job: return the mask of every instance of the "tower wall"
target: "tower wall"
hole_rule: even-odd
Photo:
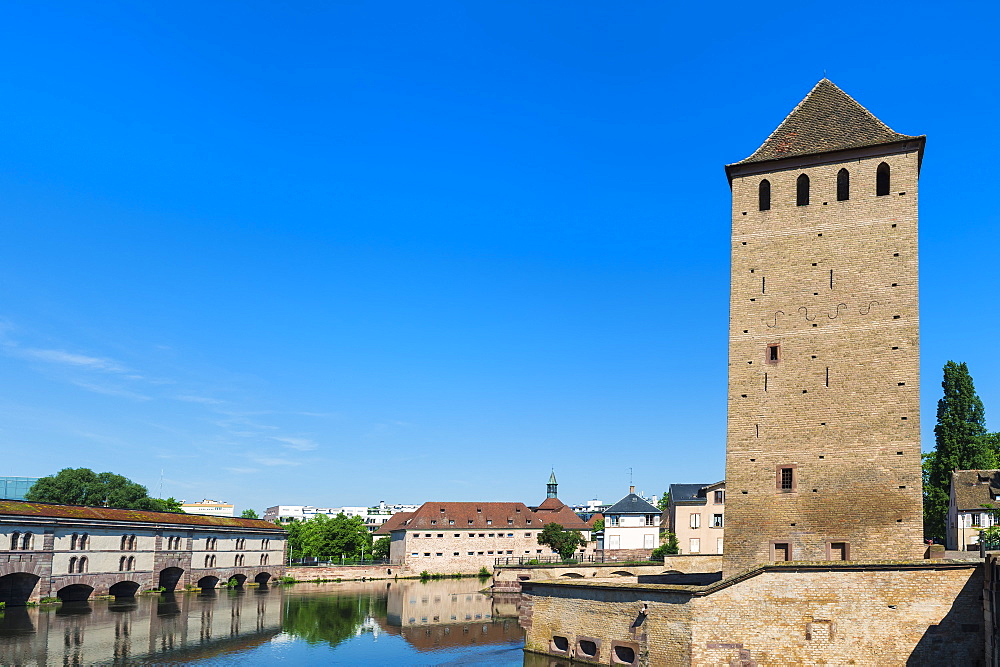
[[[732,172],[732,239],[728,419],[726,478],[729,500],[726,513],[725,572],[727,576],[754,565],[783,558],[780,545],[788,544],[790,560],[864,560],[918,558],[922,552],[921,462],[919,422],[919,360],[917,210],[919,147],[914,142],[741,166]],[[876,170],[883,161],[891,167],[890,194],[876,196]],[[810,178],[810,205],[796,205],[796,180],[803,173]],[[850,200],[837,202],[837,173],[843,167],[850,173]],[[771,209],[758,211],[758,186],[764,177],[771,182]],[[782,489],[781,468],[792,469],[792,489]],[[769,346],[778,345],[778,361],[770,360]]]

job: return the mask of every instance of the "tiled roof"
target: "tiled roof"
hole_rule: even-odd
[[[683,502],[689,504],[693,503],[702,504],[707,503],[705,491],[704,491],[708,484],[671,484],[669,488],[670,499],[672,503]]]
[[[406,520],[414,513],[410,512],[398,512],[394,514],[374,532],[374,535],[382,536],[385,535],[390,535],[393,530],[401,528],[405,520]]]
[[[1000,493],[1000,470],[963,470],[952,472],[952,488],[958,511],[983,509],[983,505],[1000,505],[996,498]]]
[[[824,77],[791,112],[778,127],[752,155],[736,164],[745,164],[765,161],[889,143],[918,138],[895,132],[829,80]]]
[[[588,528],[592,529],[598,520],[603,521],[605,516],[601,513],[595,513],[587,522]]]
[[[627,514],[631,513],[646,514],[651,513],[660,514],[660,510],[634,493],[631,493],[613,505],[604,512],[605,515],[616,514]]]
[[[568,530],[589,530],[591,526],[557,498],[546,498],[546,500],[535,509],[535,513],[543,523],[555,523]]]
[[[525,504],[518,502],[426,502],[408,517],[396,529],[404,528],[408,530],[476,529],[527,528],[543,525],[537,516]]]
[[[172,513],[98,507],[91,507],[29,502],[14,500],[0,500],[0,518],[7,516],[41,518],[62,518],[86,520],[114,521],[228,527],[239,527],[260,530],[278,530],[284,532],[283,528],[265,520],[228,517],[219,517],[181,513]]]

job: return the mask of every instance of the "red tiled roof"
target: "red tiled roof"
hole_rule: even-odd
[[[555,523],[568,530],[590,530],[591,526],[557,498],[547,498],[535,510],[536,515],[545,523]]]
[[[408,517],[395,529],[443,530],[448,529],[526,528],[540,526],[542,522],[527,506],[519,502],[426,502]]]
[[[412,512],[398,512],[394,514],[374,532],[374,535],[382,536],[391,534],[391,531],[402,527],[403,522],[413,514]]]
[[[85,520],[119,521],[132,522],[250,528],[256,530],[278,530],[284,532],[283,528],[265,520],[228,517],[217,517],[193,514],[157,512],[125,509],[64,505],[11,500],[0,500],[0,517],[7,516],[65,518]]]

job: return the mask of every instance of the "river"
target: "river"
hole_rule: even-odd
[[[485,584],[476,579],[444,579],[304,584],[267,588],[225,589],[203,593],[154,594],[123,600],[104,600],[5,609],[0,615],[0,665],[69,665],[154,664],[271,665],[363,664],[368,665],[535,665],[535,658],[523,655],[524,634],[518,623],[515,601],[495,599],[480,591]]]

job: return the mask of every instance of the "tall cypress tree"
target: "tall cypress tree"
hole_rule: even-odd
[[[951,473],[955,470],[982,470],[995,468],[996,458],[987,436],[983,403],[976,393],[972,378],[965,363],[948,362],[944,365],[943,396],[938,403],[935,431],[936,444],[934,452],[927,456],[925,463],[926,481],[924,489],[924,524],[926,537],[944,540],[946,533],[946,522],[950,493]]]

